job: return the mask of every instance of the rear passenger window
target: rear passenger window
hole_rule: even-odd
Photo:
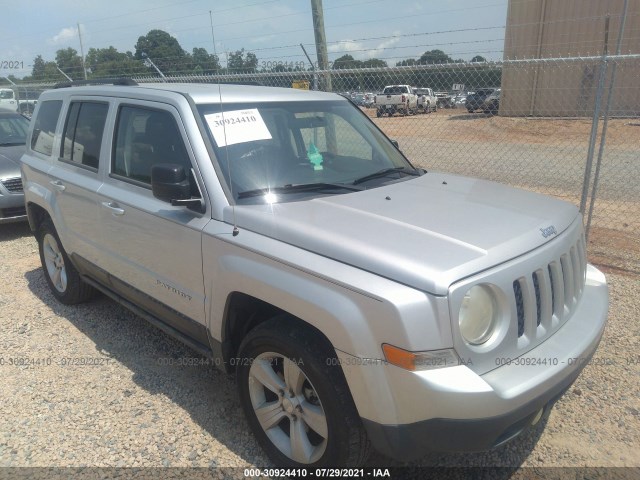
[[[35,121],[31,139],[31,148],[35,151],[49,156],[52,154],[53,142],[57,123],[62,104],[60,99],[55,101],[45,101],[41,103],[39,111]]]
[[[97,170],[99,163],[99,158],[105,123],[108,111],[108,104],[89,102],[73,102],[70,106],[66,121],[61,155],[62,159],[92,168]]]
[[[147,184],[151,184],[151,169],[153,165],[165,163],[176,164],[183,166],[188,176],[191,169],[191,164],[179,130],[174,118],[169,112],[130,106],[122,106],[119,112],[116,129],[116,138],[111,173]]]

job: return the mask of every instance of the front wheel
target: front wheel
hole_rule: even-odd
[[[236,374],[241,404],[253,432],[264,450],[277,466],[284,468],[321,467],[356,467],[364,463],[369,453],[370,445],[332,348],[321,336],[283,314],[260,325],[250,332],[240,346],[239,359]]]
[[[40,257],[46,280],[54,296],[63,304],[75,304],[89,300],[94,296],[95,290],[83,281],[75,268],[70,261],[61,243],[55,228],[50,220],[45,220],[40,226],[37,233]]]

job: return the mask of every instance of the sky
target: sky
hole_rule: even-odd
[[[108,0],[104,1],[50,0],[0,0],[0,63],[0,78],[12,74],[19,78],[30,74],[35,56],[39,54],[46,60],[54,60],[56,50],[71,47],[80,52],[79,26],[85,54],[89,48],[105,48],[112,46],[123,52],[128,50],[134,52],[137,39],[153,29],[161,29],[176,37],[183,48],[189,52],[195,47],[203,47],[213,54],[213,43],[224,67],[225,53],[243,49],[256,53],[260,67],[269,67],[269,62],[306,62],[300,43],[304,45],[312,60],[316,60],[310,0]],[[440,49],[456,59],[470,60],[474,55],[481,55],[490,60],[501,60],[508,0],[323,0],[324,20],[330,62],[347,53],[357,59],[382,58],[391,66],[401,59],[417,58],[426,50]],[[10,70],[6,62],[13,62]]]

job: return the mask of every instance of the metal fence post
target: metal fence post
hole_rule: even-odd
[[[599,181],[600,173],[600,169],[605,148],[608,122],[616,76],[617,64],[615,61],[612,65],[611,74],[606,104],[603,116],[604,117],[599,149],[594,176],[594,181],[591,196],[590,203],[585,232],[585,239],[588,240]],[[621,48],[625,25],[628,6],[628,0],[624,0],[623,11],[620,23],[619,32],[616,49],[616,55],[620,55]]]
[[[588,196],[595,146],[597,136],[602,97],[604,87],[605,77],[607,66],[607,48],[609,31],[610,17],[608,14],[605,20],[605,42],[603,51],[602,60],[599,71],[598,82],[596,92],[594,109],[588,150],[584,176],[582,193],[580,205],[580,212],[584,215]]]

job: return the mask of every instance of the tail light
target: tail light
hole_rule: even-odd
[[[404,104],[405,100],[406,102],[405,95],[402,95],[401,100]]]
[[[377,96],[374,96],[373,99],[375,105],[377,102]]]

